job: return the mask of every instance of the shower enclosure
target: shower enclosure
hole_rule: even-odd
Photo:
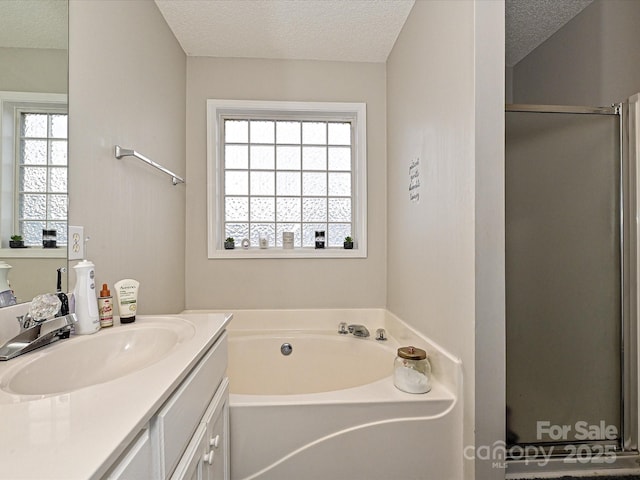
[[[629,113],[635,115],[636,101],[610,108],[508,105],[506,110],[505,191],[506,206],[507,457],[509,461],[507,473],[513,472],[610,468],[633,464],[637,458],[637,366],[635,332],[636,279],[635,256],[636,223],[631,227],[630,219],[635,219],[635,155],[629,155]]]

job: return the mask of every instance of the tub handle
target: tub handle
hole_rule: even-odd
[[[347,323],[345,322],[341,322],[339,325],[338,329],[338,333],[341,334],[347,334],[349,333]]]
[[[382,328],[378,328],[376,331],[376,335],[375,339],[378,341],[386,341],[387,339],[386,333],[384,329]]]

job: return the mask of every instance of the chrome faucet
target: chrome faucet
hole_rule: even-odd
[[[354,336],[364,338],[371,336],[368,330],[364,325],[353,324],[348,326],[348,332],[353,334]]]
[[[4,361],[9,360],[15,357],[52,343],[58,340],[69,338],[72,326],[77,322],[76,314],[68,314],[68,315],[35,321],[28,314],[26,319],[18,317],[21,322],[21,332],[0,347],[0,361]]]
[[[17,317],[20,327],[20,332],[0,347],[0,361],[6,361],[24,353],[26,353],[59,340],[69,338],[73,325],[78,321],[75,314],[62,315],[60,310],[61,302],[57,296],[50,294],[38,295],[33,299],[28,314]]]

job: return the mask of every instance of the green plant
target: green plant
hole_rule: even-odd
[[[353,242],[353,240],[351,236],[347,236],[346,238],[345,236],[344,242],[351,243]]]
[[[225,239],[225,242],[228,243],[233,243],[231,244],[235,243],[234,239],[233,237],[229,237]]]
[[[22,241],[23,239],[24,238],[20,235],[13,235],[9,238],[13,241]]]

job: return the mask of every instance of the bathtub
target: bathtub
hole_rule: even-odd
[[[231,479],[367,480],[416,479],[458,480],[462,477],[462,455],[461,366],[458,360],[411,330],[397,318],[383,310],[318,310],[234,311],[234,319],[229,327],[229,346]],[[434,373],[432,389],[428,394],[410,394],[397,390],[393,384],[393,362],[398,347],[411,344],[429,351]],[[336,333],[340,321],[364,324],[371,332],[371,337],[364,339]],[[387,330],[389,338],[385,343],[373,339],[375,329],[381,327]],[[283,355],[280,348],[285,342],[292,346],[291,355]]]

